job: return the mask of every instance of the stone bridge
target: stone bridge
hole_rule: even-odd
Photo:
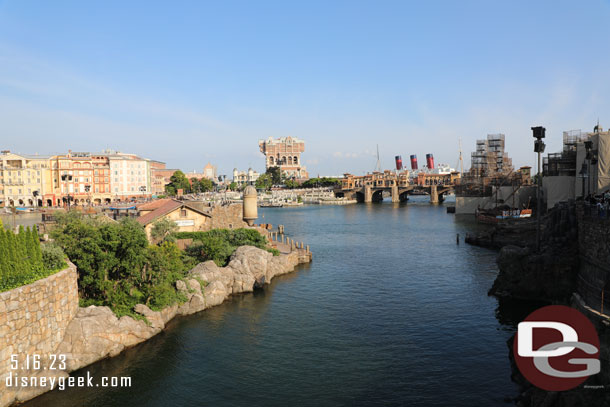
[[[455,181],[459,177],[459,173],[439,174],[421,173],[416,177],[410,177],[408,172],[397,173],[387,170],[383,172],[376,172],[362,176],[356,176],[345,173],[340,186],[335,189],[335,196],[344,197],[366,203],[382,201],[384,193],[391,196],[392,202],[406,202],[409,195],[429,195],[431,203],[436,204],[442,202],[445,194],[452,192]]]
[[[404,187],[393,186],[389,187],[375,187],[367,185],[363,187],[347,190],[339,188],[335,189],[335,196],[340,197],[344,197],[366,203],[373,202],[378,202],[382,201],[384,192],[390,195],[392,202],[406,202],[408,199],[408,195],[429,195],[430,199],[430,203],[436,204],[444,201],[444,195],[453,191],[453,187],[440,185],[424,186],[412,185]]]

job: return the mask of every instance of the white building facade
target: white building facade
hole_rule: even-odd
[[[151,171],[149,160],[140,157],[136,155],[116,152],[108,154],[111,178],[111,192],[114,198],[122,200],[126,199],[144,197],[150,197],[152,193],[151,188],[151,179],[150,175]]]

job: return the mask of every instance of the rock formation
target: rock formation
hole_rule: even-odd
[[[564,250],[554,251],[549,250],[539,254],[534,253],[531,249],[511,245],[505,246],[501,249],[497,259],[499,272],[489,293],[491,295],[531,300],[568,303],[575,289],[579,259],[577,252],[574,247],[563,247]]]

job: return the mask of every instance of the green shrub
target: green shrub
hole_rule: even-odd
[[[267,248],[269,249],[265,249],[269,252],[273,254],[273,256],[279,256],[280,254],[279,250],[274,248]]]
[[[79,292],[83,304],[108,305],[118,316],[129,315],[138,319],[144,319],[133,311],[135,304],[143,303],[155,311],[187,299],[175,289],[175,282],[185,276],[187,268],[183,260],[185,256],[175,244],[167,241],[158,246],[149,245],[143,227],[132,219],[124,219],[119,222],[104,222],[98,219],[69,214],[58,219],[58,227],[52,232],[52,236],[79,270]]]
[[[45,269],[48,270],[58,269],[64,267],[65,267],[65,255],[61,247],[56,244],[51,242],[48,242],[41,245],[42,261]]]
[[[226,229],[215,229],[205,232],[180,232],[173,235],[178,239],[193,239],[193,242],[185,251],[188,256],[197,260],[197,262],[212,260],[219,266],[225,266],[237,247],[247,245],[254,246],[268,251],[267,239],[257,231],[253,229],[240,228],[232,230]]]
[[[17,234],[0,226],[0,292],[5,291],[31,283],[48,276],[60,270],[64,265],[63,261],[56,264],[46,265],[44,261],[36,228],[31,228],[24,229],[22,225]]]
[[[196,241],[187,248],[187,254],[201,262],[209,260],[213,260],[218,266],[225,266],[236,248],[228,243],[226,240],[216,236],[212,236],[200,241]]]

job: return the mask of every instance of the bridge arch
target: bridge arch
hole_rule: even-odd
[[[399,194],[399,200],[400,202],[404,202],[408,201],[408,199],[409,191],[404,191]]]
[[[383,189],[372,190],[371,201],[374,202],[379,202],[383,201]]]

